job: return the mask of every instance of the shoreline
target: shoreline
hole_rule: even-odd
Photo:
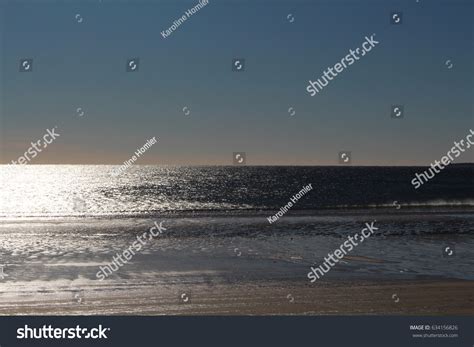
[[[275,212],[275,209],[253,209],[207,210],[184,210],[164,211],[143,213],[139,212],[125,214],[109,213],[88,215],[84,214],[29,216],[0,216],[0,222],[4,223],[45,222],[49,221],[54,222],[61,220],[70,221],[87,219],[92,221],[97,220],[123,219],[146,220],[157,218],[168,218],[172,219],[183,218],[207,218],[211,217],[226,218],[253,218],[262,217],[262,221],[268,222],[267,218],[269,213]],[[369,215],[379,216],[383,215],[390,216],[431,215],[447,215],[451,214],[468,215],[474,215],[474,205],[457,205],[403,206],[399,209],[386,206],[382,207],[348,208],[333,209],[329,208],[314,210],[315,209],[298,210],[292,209],[282,217],[280,222],[290,218],[304,217],[311,218],[326,217],[365,216]]]

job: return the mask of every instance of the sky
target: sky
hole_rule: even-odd
[[[245,152],[247,165],[337,165],[340,151],[351,151],[351,165],[426,165],[446,154],[454,141],[465,137],[474,126],[473,1],[412,0],[408,1],[342,0],[326,1],[212,0],[164,39],[160,33],[199,1],[120,1],[0,0],[0,163],[8,163],[20,156],[53,127],[60,136],[32,160],[29,164],[122,164],[152,137],[158,140],[135,164],[178,165],[232,165],[233,152]],[[321,92],[312,97],[306,90],[309,81],[318,79],[327,67],[333,66],[373,33],[379,44],[332,80]],[[19,65],[22,58],[33,58],[33,71],[20,73]],[[404,105],[404,118],[391,118],[391,105]],[[139,58],[138,72],[126,72],[126,63],[129,58]],[[232,59],[245,59],[245,71],[232,71]],[[397,25],[390,23],[391,12],[402,12],[402,22]],[[458,162],[474,162],[473,151],[464,153]]]

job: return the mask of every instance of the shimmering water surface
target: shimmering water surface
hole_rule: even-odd
[[[118,176],[112,176],[113,166],[32,165],[28,166],[0,166],[1,193],[0,217],[46,217],[89,216],[145,216],[170,212],[226,212],[245,211],[252,212],[264,210],[277,210],[304,186],[310,183],[314,189],[293,207],[293,211],[321,211],[329,209],[384,207],[392,208],[398,204],[414,207],[474,207],[474,166],[449,167],[416,191],[410,183],[416,172],[421,172],[423,168],[369,167],[177,167],[133,166]]]

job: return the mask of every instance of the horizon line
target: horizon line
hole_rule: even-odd
[[[293,165],[283,164],[247,164],[243,165],[231,164],[134,164],[129,167],[136,166],[163,166],[186,167],[258,167],[423,167],[430,166],[429,164],[425,165],[420,164],[416,165],[364,165],[342,164],[318,165],[313,165],[297,164]],[[18,164],[2,163],[0,166],[123,166],[123,164],[62,164],[58,163],[52,164]],[[452,163],[444,167],[453,166],[470,165],[474,165],[474,162],[467,162],[463,163]]]

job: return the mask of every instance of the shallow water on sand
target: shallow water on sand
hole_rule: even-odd
[[[366,215],[330,217],[310,216],[286,216],[271,226],[263,215],[256,217],[213,217],[160,219],[167,231],[147,243],[130,261],[106,280],[134,279],[160,282],[173,281],[204,281],[225,282],[255,279],[262,280],[288,279],[293,280],[305,280],[310,266],[322,264],[327,253],[335,250],[351,235],[360,232],[366,222],[372,222],[374,216]],[[419,276],[428,276],[465,279],[472,279],[474,215],[453,213],[448,215],[406,214],[402,217],[391,215],[377,215],[375,226],[379,227],[375,234],[356,247],[326,275],[328,279],[335,278],[411,278]],[[128,248],[144,232],[153,226],[155,219],[121,219],[117,220],[82,218],[52,220],[3,222],[0,227],[1,257],[7,277],[2,282],[77,279],[98,280],[96,275],[100,265],[112,262],[112,257]],[[456,250],[452,257],[443,256],[443,247],[448,245]]]

